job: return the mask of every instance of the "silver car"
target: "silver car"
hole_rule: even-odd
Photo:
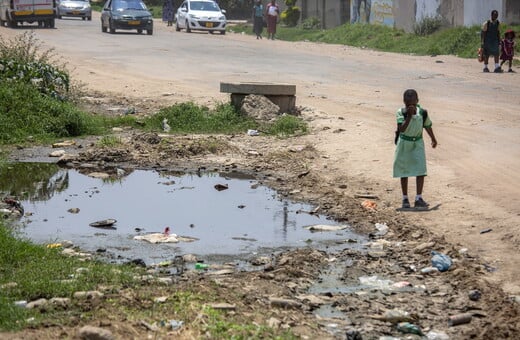
[[[226,22],[225,10],[221,10],[217,3],[212,0],[185,0],[178,9],[176,15],[176,31],[179,31],[184,28],[188,34],[193,30],[208,31],[210,34],[217,30],[221,34],[225,34],[227,21]]]
[[[84,20],[92,20],[92,12],[90,2],[89,0],[60,0],[57,5],[57,11],[56,15],[59,20],[63,17],[80,17]]]

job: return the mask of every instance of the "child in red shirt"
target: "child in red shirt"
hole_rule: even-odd
[[[508,72],[514,72],[512,69],[512,62],[514,54],[515,41],[514,40],[515,36],[515,32],[513,30],[509,29],[504,33],[504,38],[501,42],[501,52],[500,59],[502,60],[500,66],[502,66],[507,60],[509,63],[509,68]]]

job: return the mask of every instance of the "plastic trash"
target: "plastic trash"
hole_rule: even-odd
[[[14,305],[21,308],[26,308],[27,304],[27,301],[25,300],[19,300],[14,302]]]
[[[386,223],[375,223],[375,227],[378,231],[375,235],[382,236],[386,235],[389,229]]]
[[[481,297],[481,292],[478,290],[471,290],[468,294],[469,299],[473,301],[478,301]]]
[[[259,131],[257,130],[249,129],[247,132],[248,135],[251,136],[259,136]]]
[[[356,330],[348,330],[346,333],[346,340],[362,340],[362,336],[360,332]]]
[[[420,328],[417,326],[411,323],[407,322],[402,322],[397,325],[397,329],[402,332],[405,333],[421,335],[423,335],[423,334]]]
[[[206,264],[198,262],[198,263],[195,264],[195,269],[201,270],[204,269],[208,268],[209,266],[210,265]]]
[[[450,338],[446,333],[439,331],[429,331],[426,335],[427,339],[430,340],[449,340]]]
[[[389,290],[391,289],[394,282],[390,280],[381,279],[376,276],[363,276],[359,277],[360,284],[363,285],[370,287],[381,289],[385,290],[385,289]]]
[[[170,320],[168,326],[173,330],[175,330],[180,329],[183,325],[183,321],[174,320]]]
[[[472,318],[472,314],[468,313],[464,313],[462,314],[454,315],[449,317],[448,324],[450,326],[454,326],[463,324],[470,323]]]
[[[437,268],[440,272],[444,272],[448,270],[452,266],[452,262],[451,258],[447,255],[440,253],[436,251],[431,251],[432,256],[433,255],[431,260],[432,264],[433,267]]]
[[[419,271],[423,274],[427,274],[438,273],[439,271],[439,269],[435,267],[426,267],[424,268],[423,268]]]

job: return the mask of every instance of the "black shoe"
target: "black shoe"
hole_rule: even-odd
[[[402,207],[403,209],[407,209],[411,207],[410,203],[408,199],[403,199],[402,203]]]
[[[485,73],[489,73],[490,72],[488,68],[486,67],[484,67],[483,72]]]
[[[430,205],[421,198],[417,199],[415,201],[414,207],[417,208],[427,209],[429,206]]]
[[[512,69],[509,69],[508,72],[510,73],[514,73],[516,72]]]
[[[494,71],[494,73],[502,73],[503,71],[501,67],[496,67]]]

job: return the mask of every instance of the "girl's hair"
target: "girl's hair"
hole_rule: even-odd
[[[405,102],[413,99],[418,99],[418,95],[416,91],[417,90],[412,89],[408,89],[404,92],[403,97],[403,99]]]
[[[508,30],[504,33],[504,37],[507,38],[509,37],[507,36],[510,36],[512,40],[513,39],[515,38],[515,32],[512,30]]]

